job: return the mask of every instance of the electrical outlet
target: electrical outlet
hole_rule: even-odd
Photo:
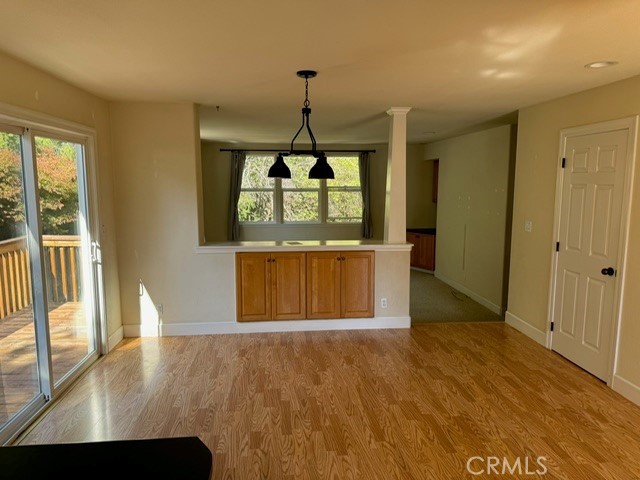
[[[159,303],[156,306],[157,313],[160,315],[164,314],[163,313],[163,304]]]
[[[387,308],[388,306],[387,298],[382,298],[381,301],[381,308]]]
[[[533,225],[531,220],[525,220],[525,224],[524,226],[525,232],[531,233],[532,231],[532,227]]]

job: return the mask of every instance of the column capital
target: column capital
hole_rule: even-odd
[[[390,107],[386,112],[387,114],[391,116],[399,114],[406,115],[411,109],[411,107]]]

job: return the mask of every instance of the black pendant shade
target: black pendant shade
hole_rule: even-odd
[[[334,172],[330,165],[328,164],[326,155],[323,152],[318,158],[316,162],[309,172],[308,178],[313,179],[334,179],[335,177]]]
[[[335,179],[333,170],[328,163],[325,153],[316,149],[316,141],[310,126],[309,119],[311,111],[310,104],[308,97],[308,79],[316,76],[317,72],[310,70],[302,70],[297,72],[297,76],[305,79],[305,98],[302,110],[302,124],[291,141],[290,151],[279,153],[274,163],[269,170],[268,177],[273,178],[291,178],[291,171],[284,161],[284,156],[295,155],[313,155],[317,160],[315,164],[309,172],[308,178],[313,179]],[[312,150],[294,150],[294,142],[305,126],[312,143]]]
[[[276,159],[275,163],[271,166],[268,172],[268,177],[273,178],[287,178],[287,179],[291,178],[291,172],[289,168],[284,161],[283,157],[280,153]]]

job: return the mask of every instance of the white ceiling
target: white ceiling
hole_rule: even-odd
[[[298,127],[304,84],[294,73],[303,68],[319,70],[318,77],[310,81],[311,122],[320,145],[331,143],[371,143],[387,141],[386,109],[393,106],[414,108],[409,115],[409,141],[429,141],[542,101],[640,74],[640,0],[439,0],[0,0],[0,49],[108,99],[202,103],[202,136],[208,139],[238,142],[288,142]],[[616,67],[598,70],[583,69],[585,63],[606,59],[620,62]]]

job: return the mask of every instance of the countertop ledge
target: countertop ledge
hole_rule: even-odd
[[[368,240],[344,240],[312,241],[303,240],[299,241],[263,241],[229,242],[211,243],[195,247],[195,253],[200,254],[216,254],[246,252],[292,251],[334,251],[339,250],[346,251],[350,250],[397,251],[409,251],[412,247],[412,243],[393,243],[381,241]]]

